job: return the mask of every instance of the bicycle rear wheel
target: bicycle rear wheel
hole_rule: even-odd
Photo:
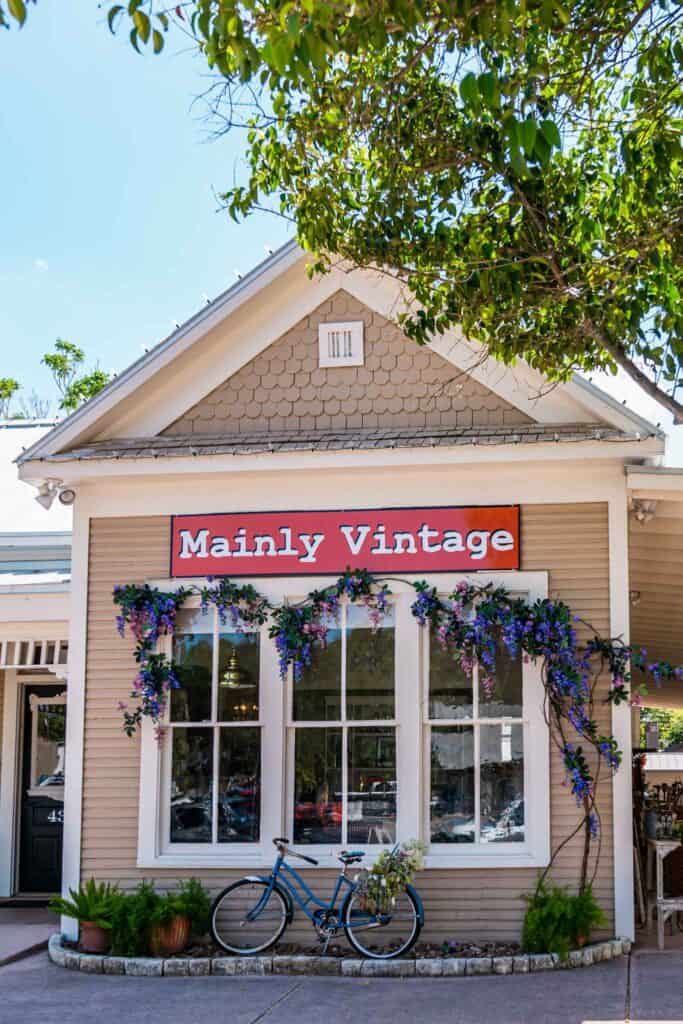
[[[283,892],[276,886],[268,893],[269,883],[264,880],[245,878],[228,887],[219,894],[212,905],[210,920],[211,933],[215,942],[228,952],[239,955],[254,955],[265,951],[279,940],[288,924],[290,916],[288,902]]]
[[[344,902],[341,913],[343,927],[347,938],[352,947],[363,957],[375,959],[391,959],[406,954],[416,942],[422,927],[421,914],[417,900],[409,887],[396,896],[389,914],[375,914],[364,908],[364,897],[358,890],[350,891]]]

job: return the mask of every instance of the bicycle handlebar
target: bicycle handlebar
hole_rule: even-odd
[[[273,843],[278,847],[279,852],[284,856],[292,856],[314,865],[312,866],[318,866],[319,862],[312,857],[290,850],[287,845],[289,842],[288,838],[278,837],[273,839]]]

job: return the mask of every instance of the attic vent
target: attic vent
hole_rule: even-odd
[[[363,365],[364,360],[363,341],[364,321],[341,323],[323,323],[319,325],[319,367],[352,366]]]

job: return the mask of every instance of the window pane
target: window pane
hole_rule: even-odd
[[[356,844],[394,843],[396,834],[396,804],[397,790],[395,729],[351,728],[348,732],[348,843]]]
[[[294,841],[301,843],[341,843],[342,801],[342,730],[338,728],[302,728],[295,731]]]
[[[235,633],[221,632],[219,636],[218,689],[218,721],[241,721],[259,719],[259,633]]]
[[[449,718],[454,719],[471,718],[473,714],[473,705],[472,682],[458,662],[454,660],[451,649],[443,647],[434,633],[430,633],[429,672],[429,715],[431,719]]]
[[[194,843],[211,842],[212,836],[211,822],[212,818],[211,795],[213,772],[213,730],[209,728],[173,728],[170,842],[190,842]]]
[[[341,716],[341,634],[340,628],[329,628],[327,635],[326,648],[314,646],[311,651],[312,661],[310,667],[303,669],[302,678],[294,683],[293,706],[293,716],[296,721],[322,721],[339,720]]]
[[[496,668],[490,683],[486,682],[487,674],[483,665],[479,665],[479,717],[522,717],[522,662],[521,655],[512,658],[501,640],[498,640],[496,655]]]
[[[392,605],[374,633],[371,628],[368,608],[350,605],[347,612],[347,656],[346,689],[347,718],[353,720],[393,719],[394,715],[395,643],[394,610]]]
[[[231,728],[220,728],[218,810],[218,842],[256,842],[259,838],[260,804],[260,731],[259,727]]]
[[[430,834],[432,843],[473,843],[475,839],[474,802],[474,735],[472,727],[460,726],[431,728],[431,784],[430,807]]]
[[[481,842],[522,842],[524,838],[523,729],[522,725],[504,724],[481,727],[480,736],[481,779],[480,784],[481,818]]]
[[[177,665],[177,673],[182,688],[171,690],[170,715],[172,721],[206,721],[211,719],[211,686],[214,610],[203,613],[198,609],[181,611],[178,615],[177,624],[173,642],[173,658]]]

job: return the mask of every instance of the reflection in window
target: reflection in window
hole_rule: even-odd
[[[198,610],[183,610],[178,614],[173,645],[173,658],[177,666],[177,675],[182,687],[171,691],[170,715],[171,721],[203,722],[211,720],[211,696],[214,611],[204,613]]]
[[[480,794],[481,842],[523,842],[525,837],[524,818],[523,742],[522,725],[505,724],[482,726],[480,730]]]
[[[366,608],[352,605],[347,610],[346,705],[346,718],[358,721],[393,719],[395,714],[394,701],[394,685],[395,667],[394,662],[395,636],[393,606],[388,609],[387,613],[380,621],[379,628],[372,632]]]
[[[293,832],[295,843],[338,843],[342,841],[342,730],[338,728],[301,728],[296,730],[295,753],[294,827]]]
[[[293,704],[293,717],[300,721],[339,721],[341,705],[342,631],[329,623],[325,647],[314,646],[311,651],[311,664],[303,670],[301,679],[294,683]]]
[[[504,717],[519,718],[522,714],[522,659],[518,656],[513,659],[500,639],[497,645],[495,671],[489,678],[480,668],[479,673],[479,717],[498,718]],[[483,682],[486,678],[491,680],[487,683]]]
[[[397,790],[395,730],[359,727],[348,729],[348,842],[358,844],[385,844],[394,843],[396,838],[396,804]]]
[[[191,728],[173,729],[171,796],[171,842],[207,843],[212,841],[212,817],[211,792],[213,773],[213,731],[209,728]]]
[[[430,631],[429,665],[429,717],[433,719],[452,719],[471,718],[473,713],[472,681],[453,657],[452,649],[443,647],[434,634]]]
[[[430,810],[430,835],[432,843],[471,843],[475,841],[474,729],[470,726],[452,726],[448,727],[434,727],[431,731],[431,787]]]
[[[222,722],[253,721],[259,719],[259,635],[254,633],[229,633],[221,632],[219,636],[218,675],[218,720]]]
[[[218,803],[218,842],[256,842],[259,838],[260,806],[260,728],[230,728],[222,727],[220,733]]]

